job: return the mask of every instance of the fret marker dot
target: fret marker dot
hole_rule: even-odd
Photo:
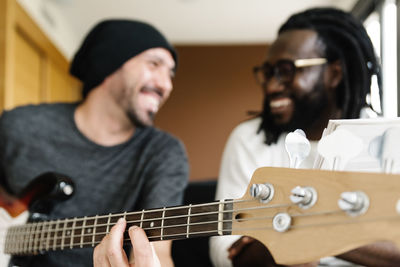
[[[92,230],[90,227],[88,230],[87,228],[87,233],[91,233],[91,229]]]
[[[66,234],[69,235],[70,235],[71,231],[68,230]]]
[[[154,222],[151,222],[150,225],[150,227],[154,227]]]

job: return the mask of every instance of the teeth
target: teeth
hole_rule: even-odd
[[[146,95],[145,98],[146,98],[148,107],[150,108],[152,112],[157,112],[159,108],[160,102],[158,98],[152,95]]]
[[[270,101],[270,108],[278,108],[289,105],[290,103],[290,99],[286,99],[288,98],[284,99]]]

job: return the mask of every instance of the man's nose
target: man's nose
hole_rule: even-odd
[[[285,87],[285,86],[277,77],[273,76],[272,77],[268,79],[265,83],[263,87],[264,91],[264,93],[269,95],[270,94],[280,93],[280,92],[284,91]]]
[[[172,81],[172,79],[169,73],[161,73],[158,75],[157,82],[157,87],[163,91],[163,95],[168,96],[172,90],[173,86]]]

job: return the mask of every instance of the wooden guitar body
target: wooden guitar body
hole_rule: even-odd
[[[18,196],[14,196],[8,193],[4,188],[0,187],[0,236],[2,243],[0,247],[0,266],[8,266],[10,259],[10,255],[4,253],[5,238],[8,229],[13,226],[23,225],[28,222],[33,222],[47,219],[47,215],[58,202],[68,199],[73,193],[73,183],[69,178],[63,175],[55,173],[45,173],[32,181]],[[25,261],[27,257],[14,257],[13,262],[14,266],[24,265],[19,263]]]

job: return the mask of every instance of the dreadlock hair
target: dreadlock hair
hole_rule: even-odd
[[[314,8],[292,15],[280,28],[277,35],[290,30],[310,29],[314,31],[318,34],[318,38],[325,44],[325,56],[329,62],[340,61],[342,65],[343,78],[336,89],[337,97],[337,106],[342,112],[342,119],[358,118],[363,107],[371,106],[367,101],[367,96],[370,92],[371,84],[371,79],[373,75],[377,76],[380,96],[381,94],[381,77],[380,66],[376,57],[371,40],[361,22],[352,16],[351,14],[335,8]],[[265,107],[261,114],[262,122],[258,131],[264,130],[266,138],[266,144],[270,144],[276,142],[282,131],[276,130],[269,130],[270,125],[265,118]]]

